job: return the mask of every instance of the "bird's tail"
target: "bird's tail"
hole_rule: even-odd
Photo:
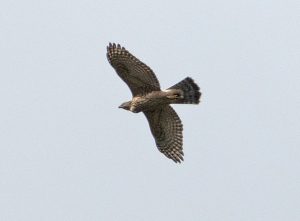
[[[173,103],[190,104],[198,104],[200,101],[201,94],[199,86],[195,83],[193,79],[189,77],[188,77],[171,87],[168,89],[178,89],[182,91],[183,93],[183,97],[175,102]]]

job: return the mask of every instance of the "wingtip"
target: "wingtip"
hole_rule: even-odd
[[[125,47],[122,47],[119,43],[115,43],[109,42],[109,43],[107,47],[109,50],[110,48],[117,49],[115,48],[125,50]]]
[[[177,163],[181,164],[184,160],[183,155],[184,157],[184,154],[182,150],[180,151],[176,155],[166,156],[171,159],[176,163]]]
[[[115,43],[112,43],[110,41],[107,47],[108,49],[113,48],[115,48]]]
[[[178,159],[172,159],[177,165],[177,163],[180,164],[185,161],[184,160],[184,159],[181,155],[180,159],[176,158]]]

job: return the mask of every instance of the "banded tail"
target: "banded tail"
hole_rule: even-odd
[[[186,104],[199,104],[200,100],[201,94],[199,86],[195,83],[193,79],[189,77],[188,77],[171,87],[168,89],[178,89],[182,91],[183,93],[183,98],[173,103],[176,103],[181,104],[179,103]]]

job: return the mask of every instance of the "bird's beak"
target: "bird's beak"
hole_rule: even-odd
[[[123,110],[126,106],[126,103],[122,103],[118,108],[123,108]]]
[[[126,110],[129,110],[130,106],[130,102],[125,102],[123,103],[118,107]]]

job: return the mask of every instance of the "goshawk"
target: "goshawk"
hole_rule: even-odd
[[[121,78],[129,87],[133,96],[132,100],[122,104],[118,107],[135,113],[142,112],[144,113],[148,121],[154,139],[158,148],[163,154],[177,163],[183,161],[183,156],[184,154],[182,148],[183,142],[183,138],[182,134],[183,128],[181,121],[179,117],[170,104],[198,104],[200,101],[201,92],[197,84],[189,77],[188,77],[171,87],[165,90],[161,90],[159,82],[152,69],[139,60],[123,47],[118,44],[110,43],[107,49],[107,57],[109,62]]]

